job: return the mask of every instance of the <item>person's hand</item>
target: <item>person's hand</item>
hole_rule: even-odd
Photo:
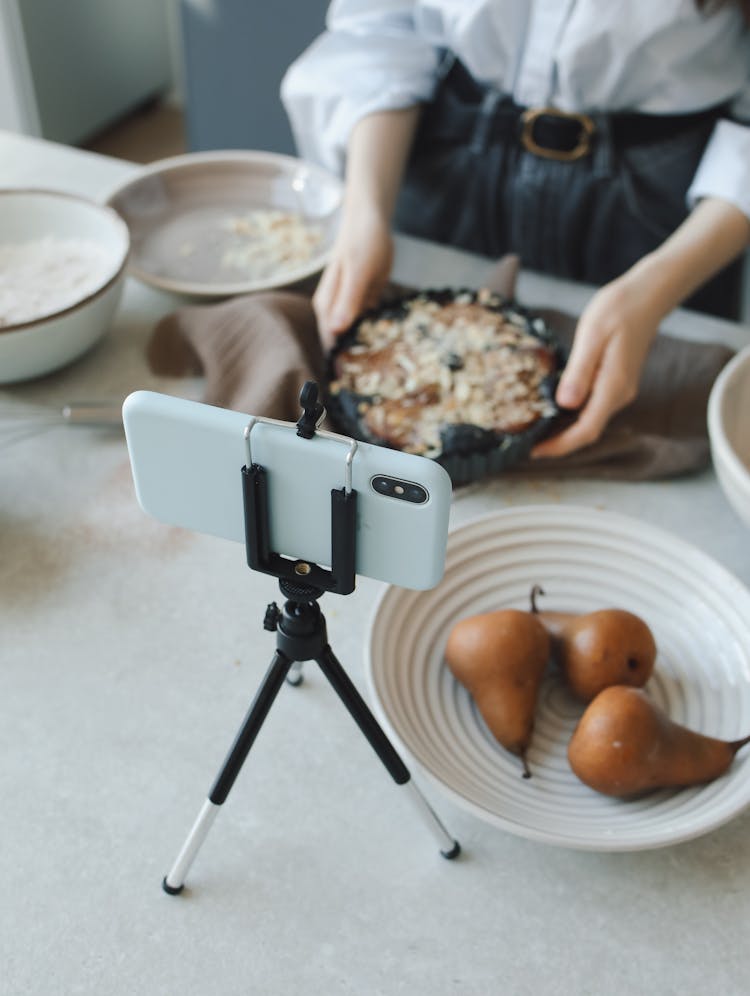
[[[393,259],[393,239],[388,225],[377,213],[353,210],[345,215],[334,245],[331,258],[321,278],[312,300],[322,343],[325,349],[330,349],[337,336],[348,328],[362,311],[377,304],[390,275]]]
[[[312,301],[323,347],[329,350],[337,336],[348,328],[362,311],[377,304],[390,275],[394,252],[390,223],[402,176],[420,115],[420,104],[408,107],[372,113],[364,116],[353,127],[347,146],[344,207],[341,224],[334,246],[331,259],[322,276]]]
[[[598,291],[587,306],[578,324],[570,357],[557,389],[556,400],[562,408],[581,409],[578,419],[572,426],[534,448],[532,457],[561,456],[592,443],[599,438],[611,416],[635,398],[643,365],[661,320],[750,245],[750,218],[736,206],[719,198],[702,199],[677,229],[658,249],[639,260],[625,274]]]
[[[648,295],[641,294],[638,281],[627,274],[601,288],[589,302],[578,323],[569,359],[561,377],[556,393],[556,402],[564,409],[581,409],[577,420],[567,429],[537,445],[532,452],[533,457],[559,457],[593,443],[600,437],[611,417],[635,399],[643,365],[663,314],[648,301]]]

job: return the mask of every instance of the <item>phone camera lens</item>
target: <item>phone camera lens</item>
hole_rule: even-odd
[[[429,495],[425,488],[418,484],[381,475],[372,476],[371,485],[374,490],[382,495],[416,504],[423,504],[428,501]]]

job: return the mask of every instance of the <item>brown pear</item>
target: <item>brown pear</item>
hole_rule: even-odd
[[[650,628],[638,615],[622,609],[608,608],[585,614],[539,611],[536,604],[536,595],[545,593],[538,585],[531,590],[531,610],[541,621],[552,639],[552,651],[572,692],[584,702],[589,702],[604,689],[613,685],[643,686],[652,674],[657,652],[655,640]]]
[[[643,690],[625,686],[612,686],[599,694],[585,710],[569,742],[568,757],[572,770],[583,783],[605,795],[625,797],[664,787],[680,787],[709,782],[726,772],[738,749],[750,741],[750,737],[734,741],[726,741],[703,735],[673,721],[651,701]]]
[[[493,736],[507,749],[521,758],[526,778],[530,775],[525,756],[531,740],[539,688],[549,657],[549,637],[539,620],[529,613],[510,608],[472,616],[459,621],[452,629],[446,645],[445,659],[454,676],[470,693]]]

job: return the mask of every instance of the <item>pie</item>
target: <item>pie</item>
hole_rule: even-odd
[[[525,458],[536,440],[549,433],[560,413],[553,398],[561,361],[560,349],[544,320],[489,290],[420,291],[362,316],[338,341],[331,357],[327,408],[337,428],[353,437],[439,460],[458,484],[510,466]]]

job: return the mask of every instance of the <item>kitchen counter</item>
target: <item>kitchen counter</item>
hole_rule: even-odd
[[[659,850],[617,854],[577,852],[531,842],[483,823],[420,781],[427,797],[464,849],[458,862],[444,862],[315,666],[300,689],[284,688],[178,899],[166,896],[159,885],[177,854],[272,655],[275,639],[261,628],[264,608],[278,593],[274,579],[247,570],[242,546],[160,525],[140,511],[134,497],[124,439],[119,432],[61,428],[0,452],[0,796],[3,800],[0,857],[0,991],[9,994],[284,994],[515,994],[738,994],[747,992],[750,965],[745,936],[750,907],[750,811],[700,839]],[[692,542],[750,585],[750,535],[727,504],[711,470],[679,480],[653,483],[502,479],[458,491],[452,509],[452,526],[510,504],[570,503],[611,509],[663,527]],[[199,397],[200,381],[157,378],[146,368],[144,348],[155,322],[179,301],[129,279],[115,324],[99,345],[71,366],[47,378],[0,389],[0,402],[60,404],[75,398],[122,398],[139,387]],[[0,186],[49,186],[101,198],[136,169],[131,164],[0,132]],[[412,239],[398,238],[395,277],[405,283],[480,285],[491,262]],[[365,626],[381,584],[361,578],[353,595],[323,599],[331,646],[362,691]],[[740,347],[750,341],[750,328],[678,310],[665,326],[675,334]],[[591,289],[524,272],[518,289],[521,302],[579,309]]]

